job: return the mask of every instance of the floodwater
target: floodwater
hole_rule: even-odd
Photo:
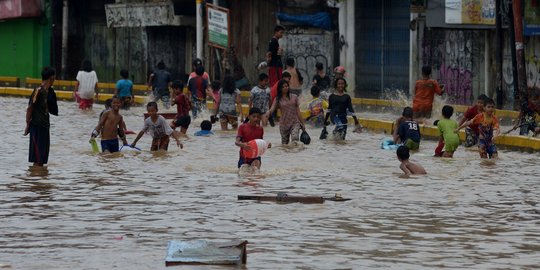
[[[410,158],[424,165],[429,175],[404,179],[398,177],[399,165],[394,152],[379,149],[380,140],[387,135],[376,133],[349,134],[346,142],[318,141],[319,130],[311,129],[312,145],[290,147],[281,146],[277,127],[265,129],[265,138],[275,145],[264,154],[261,175],[249,177],[237,175],[238,148],[234,144],[235,132],[218,132],[213,138],[189,136],[182,151],[171,142],[169,153],[149,153],[151,137],[146,134],[137,146],[146,150],[140,153],[106,156],[92,154],[88,139],[103,105],[96,105],[94,111],[80,112],[73,102],[60,102],[60,117],[52,117],[50,162],[46,172],[29,171],[27,160],[28,137],[22,137],[27,99],[0,97],[3,134],[0,138],[0,269],[163,269],[168,240],[212,239],[210,240],[248,239],[248,265],[239,268],[258,269],[507,269],[531,269],[540,266],[540,182],[540,155],[501,150],[498,161],[481,161],[473,149],[458,148],[454,159],[432,158],[435,141],[423,141],[420,150]],[[323,204],[282,204],[271,202],[237,201],[237,195],[274,194],[285,191],[290,195],[309,195],[332,196],[336,193],[353,200],[345,202],[328,201]],[[142,125],[142,107],[123,112],[129,129],[138,131]],[[221,266],[175,266],[168,269],[221,269]],[[193,135],[199,120],[187,132]]]

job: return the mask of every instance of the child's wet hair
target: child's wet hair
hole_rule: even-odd
[[[201,130],[210,131],[212,129],[212,125],[211,121],[207,120],[203,120],[200,125],[201,129]]]
[[[422,74],[427,76],[431,75],[432,71],[432,70],[431,66],[427,65],[426,65],[422,67]]]
[[[276,27],[275,25],[274,32],[284,31],[286,29],[282,26],[280,25],[277,25]]]
[[[200,65],[196,67],[195,70],[195,74],[199,76],[202,76],[203,75],[205,71],[204,66]]]
[[[478,100],[483,101],[485,104],[485,100],[489,98],[487,95],[483,94],[482,94],[478,96],[477,99]]]
[[[260,82],[265,80],[269,78],[269,76],[265,73],[261,73],[260,75],[259,73],[258,81]]]
[[[171,87],[174,89],[181,89],[181,91],[184,87],[184,83],[180,80],[176,80],[172,82]]]
[[[315,66],[317,70],[321,71],[322,69],[323,71],[324,65],[323,67],[323,63],[319,62],[317,62]]]
[[[446,118],[448,119],[452,117],[454,110],[454,108],[453,107],[449,105],[445,105],[444,107],[443,105],[442,111],[442,115]]]
[[[410,156],[409,150],[407,146],[401,145],[403,146],[399,146],[396,152],[398,158],[402,160],[408,160]]]
[[[287,58],[286,61],[286,65],[289,66],[293,67],[295,66],[295,62],[294,58]]]
[[[217,90],[219,90],[221,87],[221,82],[218,80],[213,80],[210,85],[212,89]]]
[[[44,67],[41,72],[41,76],[44,81],[49,79],[51,77],[57,74],[54,68],[50,67]]]
[[[156,109],[157,112],[158,108],[158,104],[155,102],[149,102],[147,105],[147,109],[152,107]]]
[[[110,98],[106,100],[105,103],[105,108],[111,108],[112,106],[112,104],[113,98]]]
[[[292,77],[290,73],[286,71],[285,70],[282,74],[282,78],[286,78],[284,77],[291,78]]]
[[[314,97],[319,97],[320,95],[320,91],[321,91],[319,87],[315,85],[316,86],[312,86],[311,89],[311,95]]]
[[[485,99],[484,104],[485,106],[489,105],[493,105],[494,107],[495,103],[494,100],[488,97],[488,98]]]
[[[410,107],[405,107],[403,110],[402,115],[403,117],[412,118],[413,116],[413,109]]]
[[[120,76],[124,79],[128,79],[129,75],[129,73],[127,69],[122,69],[120,72]]]
[[[253,107],[249,110],[249,114],[248,115],[258,114],[262,114],[262,112],[259,108]]]

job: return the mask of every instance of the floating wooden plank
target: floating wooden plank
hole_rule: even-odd
[[[279,194],[275,196],[248,195],[238,195],[238,200],[246,200],[269,201],[290,203],[296,203],[317,204],[324,203],[324,201],[347,201],[351,199],[341,197],[338,193],[333,197],[309,196],[290,196],[286,194]]]
[[[168,246],[166,260],[166,266],[186,264],[201,264],[222,265],[247,264],[247,257],[246,246],[248,242],[245,240],[236,240],[225,242],[212,242],[205,240],[181,241],[169,241]]]

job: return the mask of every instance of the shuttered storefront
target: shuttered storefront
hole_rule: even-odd
[[[382,0],[380,1],[359,1],[355,2],[356,24],[355,42],[356,60],[356,95],[363,97],[380,97],[383,89],[408,91],[409,79],[409,39],[410,1],[394,0]]]

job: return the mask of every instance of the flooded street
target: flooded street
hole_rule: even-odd
[[[388,135],[377,133],[347,134],[347,142],[318,141],[320,130],[307,129],[313,140],[309,146],[281,147],[278,127],[265,129],[265,138],[274,145],[262,158],[262,176],[242,177],[237,174],[238,148],[234,144],[236,132],[219,132],[213,137],[192,137],[201,120],[197,118],[188,130],[189,139],[183,141],[185,149],[178,149],[172,140],[167,153],[149,153],[151,137],[146,134],[138,144],[145,151],[111,156],[94,155],[88,142],[103,105],[98,103],[91,112],[80,112],[74,102],[60,102],[60,117],[51,116],[51,150],[47,175],[34,175],[28,168],[28,137],[22,137],[27,99],[0,97],[1,113],[4,133],[0,140],[0,269],[164,269],[167,240],[213,239],[218,240],[240,239],[249,240],[247,269],[432,269],[436,268],[477,269],[537,268],[540,263],[540,155],[501,150],[497,161],[482,161],[475,150],[459,147],[452,160],[432,157],[436,141],[423,140],[418,153],[413,154],[411,160],[422,163],[429,175],[406,179],[398,178],[399,164],[394,152],[380,149],[380,140]],[[272,202],[237,201],[237,195],[273,195],[284,191],[291,195],[313,195],[330,197],[337,193],[353,200],[345,202],[328,201],[323,204],[280,204]],[[143,126],[143,106],[122,112],[129,129],[138,132]],[[175,266],[167,269],[221,269],[221,266]],[[136,135],[128,135],[128,142],[132,142]]]

